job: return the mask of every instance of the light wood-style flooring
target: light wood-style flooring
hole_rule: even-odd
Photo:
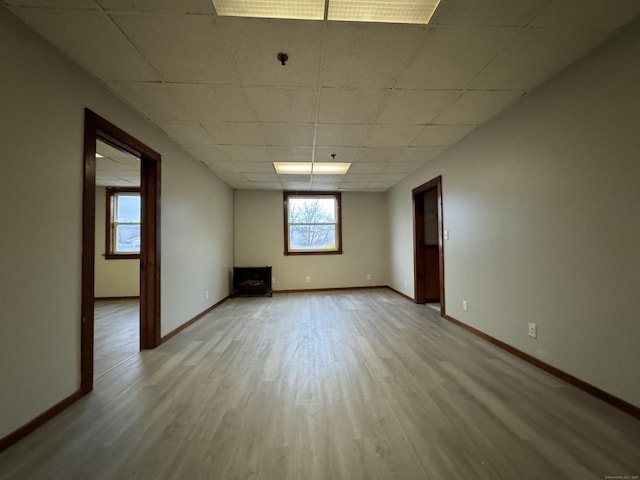
[[[581,480],[640,474],[640,422],[440,318],[434,309],[414,304],[387,289],[281,294],[268,298],[238,298],[229,300],[159,348],[135,355],[98,379],[94,392],[0,455],[0,479],[267,479],[271,480],[388,479]]]
[[[96,380],[130,357],[139,353],[139,331],[140,327],[139,312],[139,299],[118,299],[116,300],[96,300],[94,318],[94,380]]]

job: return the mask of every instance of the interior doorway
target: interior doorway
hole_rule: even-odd
[[[414,284],[415,288],[414,297],[417,304],[439,304],[440,313],[444,316],[445,310],[444,279],[444,246],[442,196],[442,177],[438,176],[430,181],[412,190],[413,204],[414,232]]]
[[[160,342],[160,155],[111,123],[89,110],[85,109],[84,154],[83,224],[82,282],[81,355],[81,390],[84,395],[93,389],[94,373],[95,287],[95,251],[96,239],[95,216],[96,188],[96,163],[97,143],[105,144],[140,160],[140,186],[139,190],[140,206],[140,237],[136,240],[139,247],[139,349],[155,348]]]

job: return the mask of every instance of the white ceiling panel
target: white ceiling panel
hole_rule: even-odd
[[[376,123],[421,124],[429,123],[441,111],[457,97],[462,93],[458,90],[413,90],[395,89],[387,99],[383,107],[376,120]]]
[[[318,162],[329,162],[333,161],[337,162],[354,163],[356,155],[359,149],[352,147],[335,147],[319,146],[321,147],[316,147],[314,160]],[[330,156],[335,153],[335,159]]]
[[[282,190],[282,186],[280,182],[258,181],[254,181],[250,182],[252,183],[254,189],[263,190]]]
[[[204,14],[215,15],[212,0],[136,0],[96,0],[98,4],[106,10],[111,11],[131,11],[147,13],[172,13],[195,14]]]
[[[313,124],[297,124],[275,123],[264,123],[260,125],[263,133],[263,137],[266,138],[266,145],[285,146],[311,146],[313,143]]]
[[[320,106],[318,119],[320,123],[351,123],[360,124],[373,122],[379,109],[387,95],[389,91],[378,89],[328,88],[322,88],[320,95]]]
[[[366,147],[358,149],[355,159],[356,162],[387,162],[400,160],[403,156],[406,148],[400,147]]]
[[[245,85],[311,86],[318,87],[322,22],[222,17],[218,17],[216,21],[225,34],[228,47],[236,62],[241,81]],[[284,67],[276,58],[279,52],[287,53],[289,59]]]
[[[447,146],[455,143],[460,140],[476,127],[472,125],[427,125],[416,139],[412,142],[411,146]]]
[[[425,162],[433,159],[437,157],[445,148],[438,146],[435,147],[431,146],[413,146],[408,148],[404,149],[403,153],[398,159],[399,161],[412,162]]]
[[[200,15],[142,14],[135,15],[119,14],[110,14],[118,26],[163,78],[166,82],[213,83],[237,83],[237,73],[227,45],[213,16]]]
[[[321,85],[339,87],[379,88],[393,86],[400,72],[407,66],[424,35],[426,27],[422,25],[404,25],[368,23],[329,22],[324,36]]]
[[[360,146],[363,144],[370,126],[369,124],[320,124],[317,126],[316,145],[351,146]]]
[[[309,123],[314,122],[316,113],[318,94],[317,89],[309,87],[283,87],[261,86],[246,86],[245,90],[252,107],[256,114],[258,120],[262,122],[288,122]]]
[[[3,3],[12,7],[40,7],[45,8],[68,9],[79,9],[98,10],[99,8],[93,0],[3,0]]]
[[[424,128],[420,125],[384,124],[386,125],[373,125],[367,136],[365,142],[365,146],[373,147],[378,146],[388,147],[401,146],[408,146]]]
[[[628,23],[630,19],[640,14],[640,2],[636,0],[551,0],[549,4],[533,22],[532,26],[555,27],[585,27],[614,29]]]
[[[357,162],[352,165],[349,170],[349,175],[354,174],[360,174],[383,173],[389,164],[389,162]]]
[[[211,162],[219,162],[228,161],[229,159],[220,146],[214,144],[192,143],[182,143],[183,148],[197,159],[208,163]]]
[[[295,182],[285,181],[281,180],[281,183],[284,190],[297,191],[311,191],[312,187],[310,181],[306,182]]]
[[[175,96],[187,109],[195,120],[236,122],[245,121],[254,121],[255,117],[242,87],[237,85],[217,85],[183,84],[168,84]]]
[[[238,146],[256,146],[265,145],[266,140],[263,136],[263,131],[260,124],[255,122],[202,122],[203,126],[211,136],[215,142],[221,146],[231,145]]]
[[[190,120],[191,116],[175,97],[173,93],[162,82],[110,82],[109,85],[116,94],[142,113],[148,118],[152,120]]]
[[[530,89],[559,71],[601,41],[606,34],[605,30],[581,29],[532,28],[525,30],[471,82],[470,88],[481,89],[525,90]]]
[[[366,190],[370,182],[360,182],[346,181],[342,181],[339,186],[340,190],[351,191],[361,191]]]
[[[414,61],[400,76],[396,85],[398,88],[429,89],[458,89],[463,88],[511,41],[517,33],[517,29],[489,27],[470,27],[462,28],[458,27],[434,26],[429,29]]]
[[[478,124],[483,123],[497,114],[513,103],[525,93],[521,91],[477,90],[467,90],[457,100],[442,111],[435,119],[433,123],[440,124]]]
[[[168,134],[168,136],[180,143],[192,144],[197,143],[206,145],[212,143],[213,140],[199,122],[191,121],[156,121],[157,125]]]
[[[275,175],[275,171],[272,163],[268,162],[249,162],[240,161],[234,162],[236,172],[240,172],[246,174],[254,174],[258,173],[263,174],[271,174]]]
[[[132,46],[108,17],[103,12],[87,10],[59,10],[40,8],[19,8],[14,10],[15,14],[78,64],[91,72],[106,83],[114,80],[137,81],[159,81],[158,76],[136,49]]]
[[[550,0],[529,0],[525,1],[517,0],[448,0],[441,2],[430,22],[432,24],[464,25],[473,26],[510,26],[514,27],[525,26],[532,22],[541,9],[548,4]]]
[[[246,173],[244,174],[249,181],[254,182],[274,182],[279,183],[278,175],[274,172],[272,173]]]
[[[220,150],[231,160],[242,161],[267,162],[282,161],[292,162],[309,161],[311,157],[312,148],[308,147],[265,146],[219,146]]]
[[[402,161],[398,162],[389,162],[385,168],[384,173],[399,173],[406,174],[411,173],[415,171],[426,163],[426,161],[416,162],[409,162]]]

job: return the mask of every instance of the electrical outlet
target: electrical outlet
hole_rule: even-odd
[[[533,338],[537,338],[537,324],[533,323],[528,323],[528,335]]]
[[[305,281],[306,283],[310,283],[311,282],[311,278],[310,276],[306,276]]]
[[[468,311],[468,301],[464,300],[462,302],[462,307],[464,312]]]
[[[404,286],[407,287],[408,285],[408,281],[406,280],[404,280]]]
[[[276,278],[274,277],[272,277],[272,285],[276,283]]]
[[[367,274],[367,280],[371,280],[372,278],[372,274]]]
[[[205,290],[205,299],[208,299],[209,298],[209,294],[208,290]]]

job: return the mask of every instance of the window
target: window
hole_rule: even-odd
[[[284,192],[285,255],[324,254],[342,254],[341,221],[341,193],[314,193],[310,194],[289,192]]]
[[[112,187],[106,189],[106,243],[105,258],[111,259],[134,258],[139,258],[141,239],[141,205],[140,190],[132,188],[118,188]]]

